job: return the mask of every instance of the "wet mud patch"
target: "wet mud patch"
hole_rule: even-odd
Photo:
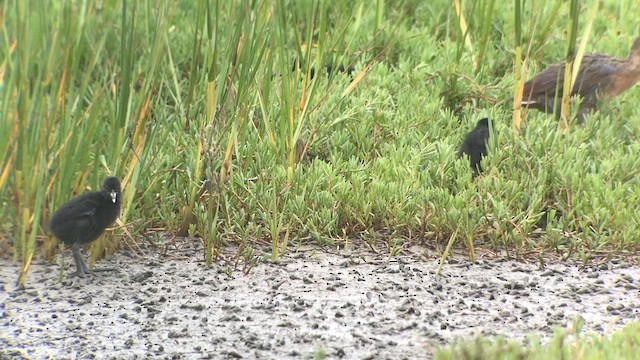
[[[165,358],[288,359],[312,358],[318,352],[330,358],[363,359],[427,358],[437,346],[477,335],[498,336],[521,339],[531,332],[548,337],[554,326],[567,326],[576,315],[585,319],[584,332],[607,333],[640,316],[640,268],[617,262],[600,269],[584,269],[568,264],[554,264],[539,270],[535,265],[508,261],[480,261],[474,265],[462,260],[445,266],[440,277],[434,274],[439,262],[412,256],[389,257],[368,252],[344,251],[336,255],[317,250],[290,254],[275,263],[258,263],[247,275],[219,264],[209,268],[195,257],[177,260],[150,254],[142,260],[133,258],[122,252],[96,265],[117,270],[94,273],[83,280],[71,276],[72,266],[67,267],[67,280],[58,282],[59,265],[38,263],[32,265],[29,286],[26,290],[15,289],[17,267],[6,260],[0,260],[0,350],[0,356],[31,358]]]

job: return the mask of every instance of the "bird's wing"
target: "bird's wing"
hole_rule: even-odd
[[[523,91],[523,100],[527,100],[541,94],[547,93],[551,95],[555,93],[557,79],[563,79],[564,71],[564,62],[551,65],[539,73],[533,78],[525,83]],[[558,90],[561,92],[564,84],[560,82]]]
[[[79,220],[85,218],[89,218],[93,216],[96,212],[99,204],[93,199],[81,196],[71,201],[63,206],[59,211],[64,214],[67,221],[75,219]]]
[[[599,90],[606,90],[611,84],[612,75],[616,74],[618,67],[618,62],[611,59],[599,59],[601,56],[592,56],[581,64],[581,68],[579,72],[573,88],[572,94],[579,93],[585,95],[594,95]]]
[[[579,94],[583,95],[593,95],[597,90],[607,88],[610,84],[611,75],[617,73],[619,61],[608,56],[599,54],[587,55],[583,57],[571,95]],[[537,96],[545,94],[549,97],[555,96],[556,86],[560,95],[563,91],[564,85],[563,81],[556,85],[557,79],[564,80],[564,74],[565,62],[560,62],[550,66],[525,83],[523,94],[523,100],[528,100]]]

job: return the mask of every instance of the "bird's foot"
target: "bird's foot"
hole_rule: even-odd
[[[88,275],[93,275],[93,273],[91,270],[87,269],[77,269],[77,271],[75,273],[76,276],[81,278],[85,278]]]

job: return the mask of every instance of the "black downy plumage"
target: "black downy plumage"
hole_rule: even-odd
[[[489,127],[487,118],[479,120],[475,128],[467,134],[458,152],[457,157],[459,158],[466,154],[469,157],[470,165],[475,178],[482,169],[480,163],[483,157],[487,155],[487,150],[486,146],[489,136]]]
[[[105,180],[101,191],[87,193],[79,196],[62,205],[53,215],[49,224],[50,230],[56,237],[67,245],[71,246],[76,267],[76,275],[83,278],[89,271],[80,252],[81,246],[97,239],[109,225],[113,223],[119,214],[121,190],[119,179],[111,176]]]

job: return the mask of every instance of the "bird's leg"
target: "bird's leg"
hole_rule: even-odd
[[[79,277],[85,277],[85,274],[86,264],[85,264],[80,251],[80,243],[78,242],[74,242],[72,246],[72,251],[76,267],[76,275]]]
[[[90,274],[92,273],[89,269],[84,260],[85,259],[81,257],[82,262],[83,272],[86,274]]]
[[[595,103],[588,101],[584,101],[580,106],[578,110],[576,118],[578,126],[579,125],[584,125],[585,121],[587,115],[597,110],[597,106]]]
[[[579,111],[576,116],[576,121],[577,125],[584,125],[586,117],[588,113],[589,112],[585,112]]]

